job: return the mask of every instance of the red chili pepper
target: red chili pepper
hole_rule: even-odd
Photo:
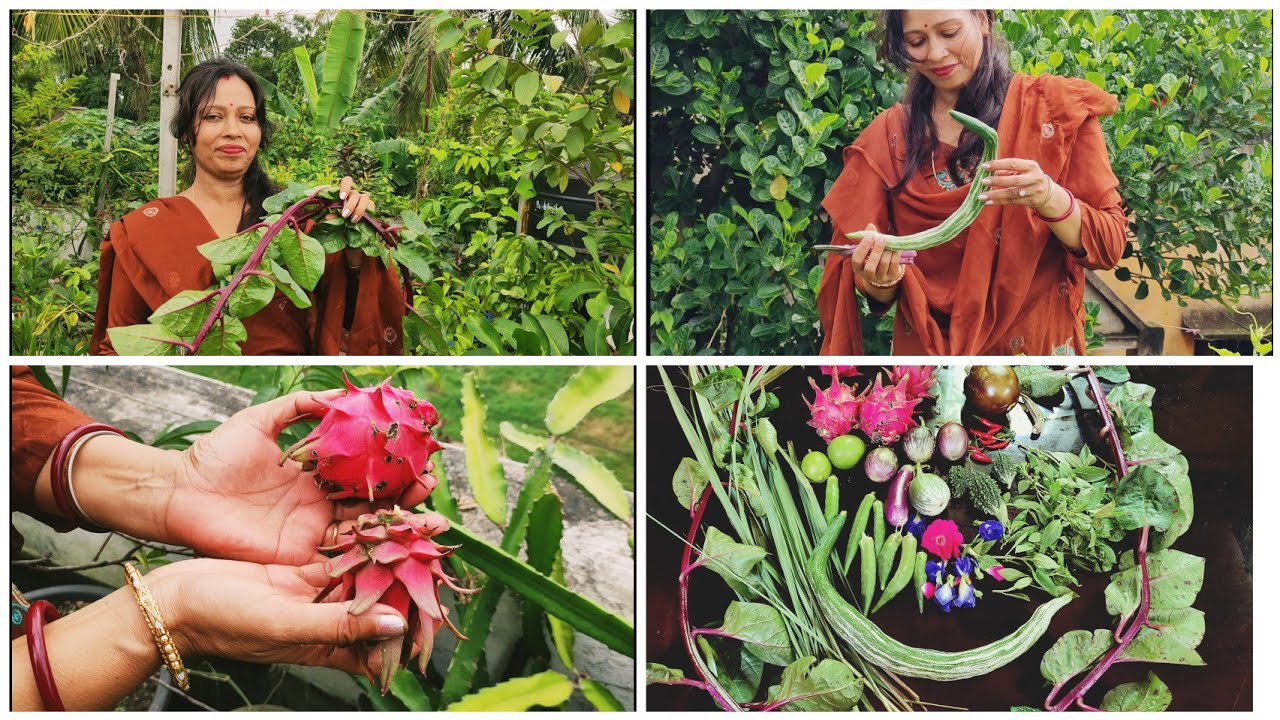
[[[987,450],[998,450],[1004,448],[1010,444],[1010,440],[999,440],[987,445]]]
[[[990,457],[983,452],[979,451],[975,451],[970,454],[970,458],[976,462],[987,464],[991,463]]]
[[[986,432],[978,430],[973,431],[973,436],[983,441],[993,441],[994,437],[991,432]]]
[[[996,423],[985,418],[979,416],[978,419],[984,426],[988,428],[988,432],[993,432],[1001,430],[1005,427],[1002,424]]]

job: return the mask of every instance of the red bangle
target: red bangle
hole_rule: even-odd
[[[45,710],[54,711],[63,711],[64,707],[56,686],[45,644],[44,629],[47,614],[51,615],[49,622],[57,619],[59,615],[55,607],[46,600],[37,600],[29,607],[26,618],[28,649],[37,688]]]
[[[70,461],[74,450],[81,439],[92,433],[108,432],[124,436],[118,428],[102,423],[90,423],[79,427],[63,437],[55,449],[51,465],[51,485],[53,497],[62,515],[82,528],[102,532],[108,530],[89,519],[81,509],[75,499],[70,484]]]
[[[1069,207],[1065,213],[1056,217],[1046,217],[1037,210],[1037,214],[1045,223],[1055,223],[1063,221],[1070,217],[1076,211],[1078,203],[1073,193],[1068,188],[1062,187],[1068,193],[1070,200]]]

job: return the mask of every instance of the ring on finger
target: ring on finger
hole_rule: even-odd
[[[1018,192],[1018,197],[1022,198],[1026,197],[1027,193],[1025,189],[1020,189]]]

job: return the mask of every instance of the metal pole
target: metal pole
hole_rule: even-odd
[[[177,139],[170,133],[170,125],[177,108],[177,94],[181,64],[181,46],[182,10],[165,10],[165,18],[163,23],[159,154],[159,196],[166,197],[176,194],[176,175]]]
[[[104,142],[104,153],[110,153],[112,141],[117,88],[118,81],[120,77],[120,73],[111,73],[109,83],[109,89]],[[107,175],[104,171],[102,182],[100,186],[94,215],[102,214],[105,206],[105,197],[107,189]]]

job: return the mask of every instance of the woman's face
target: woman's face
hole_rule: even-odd
[[[905,10],[903,14],[903,38],[906,50],[916,69],[939,89],[958,90],[966,85],[972,77],[982,58],[984,37],[988,31],[986,18],[965,10]]]
[[[237,179],[245,173],[259,148],[262,133],[257,121],[254,97],[249,85],[237,76],[233,75],[219,79],[214,95],[209,103],[196,118],[195,144],[192,150],[197,166],[206,172],[223,179]]]

